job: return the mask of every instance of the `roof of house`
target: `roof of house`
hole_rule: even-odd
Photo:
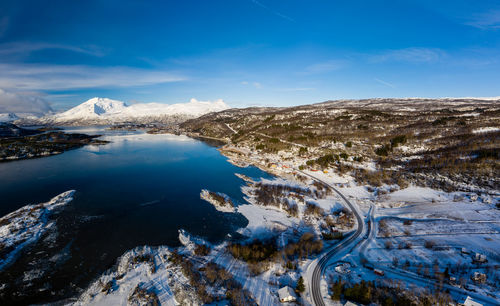
[[[463,305],[468,306],[483,306],[483,305],[479,303],[474,300],[469,296],[468,295],[466,299],[463,304]]]
[[[296,298],[296,296],[292,289],[288,286],[285,286],[278,290],[278,293],[280,300],[285,299],[291,296],[291,297]]]

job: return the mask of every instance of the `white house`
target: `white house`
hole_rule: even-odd
[[[285,302],[293,302],[297,300],[297,298],[294,292],[290,287],[286,286],[278,290],[278,294],[279,296],[280,302],[284,303]]]
[[[463,304],[465,306],[483,306],[482,304],[477,302],[474,300],[469,296],[467,296],[467,297]]]

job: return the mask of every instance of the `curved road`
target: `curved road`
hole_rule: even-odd
[[[338,244],[323,255],[315,267],[313,273],[310,288],[312,294],[312,298],[315,305],[320,306],[325,306],[321,292],[321,288],[320,284],[323,272],[324,272],[329,261],[334,256],[340,251],[349,246],[361,235],[364,229],[364,222],[361,216],[358,211],[350,201],[341,193],[334,187],[326,182],[313,176],[303,172],[299,170],[295,170],[331,188],[338,194],[349,207],[352,212],[356,217],[358,226],[354,234],[343,240]]]
[[[321,288],[320,284],[322,276],[331,258],[345,248],[350,247],[353,242],[363,233],[365,224],[361,216],[358,211],[350,201],[338,190],[334,187],[326,182],[302,171],[295,170],[333,189],[343,200],[349,207],[355,216],[357,220],[358,227],[354,234],[343,240],[328,251],[322,256],[317,264],[314,268],[310,286],[313,303],[317,306],[324,306],[325,304],[321,292]],[[429,285],[435,285],[439,283],[434,280],[425,278],[403,270],[385,266],[378,268],[388,273],[419,283],[423,283]],[[469,295],[476,300],[481,302],[485,305],[497,305],[498,301],[492,298],[449,285],[445,283],[440,284],[443,288],[460,295],[465,296]],[[372,264],[364,254],[369,241],[374,238],[376,228],[375,227],[376,224],[374,218],[375,207],[372,206],[368,215],[369,225],[368,231],[366,235],[368,239],[362,240],[363,242],[360,247],[360,258]]]
[[[440,283],[439,281],[424,277],[398,268],[394,268],[390,266],[377,265],[377,269],[383,270],[384,272],[395,275],[407,280],[411,280],[414,282],[432,286],[439,286],[463,297],[469,296],[485,305],[498,305],[498,301],[493,298],[468,291],[453,286],[446,283]],[[368,239],[364,240],[360,247],[359,252],[360,259],[365,261],[375,267],[375,263],[369,260],[365,254],[366,249],[370,241],[375,238],[376,230],[376,225],[374,217],[375,206],[372,206],[369,216],[369,225],[367,235]]]

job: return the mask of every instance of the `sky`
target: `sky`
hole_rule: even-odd
[[[393,1],[361,0],[220,0],[136,1],[124,0],[46,1],[0,0],[0,111],[46,112],[67,109],[93,97],[106,97],[132,103],[142,102],[181,103],[191,99],[210,100],[222,99],[232,107],[300,105],[337,99],[353,99],[379,97],[481,97],[500,96],[500,1],[478,0],[397,0]]]

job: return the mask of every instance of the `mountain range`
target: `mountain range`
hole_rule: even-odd
[[[230,107],[221,100],[217,100],[213,102],[205,101],[199,101],[193,98],[189,103],[170,104],[172,105],[157,103],[140,103],[128,105],[121,101],[104,98],[95,97],[79,105],[61,113],[53,114],[42,117],[36,120],[32,123],[63,125],[80,125],[103,124],[112,124],[129,122],[136,123],[147,123],[156,122],[165,123],[178,122],[197,117],[212,112],[222,111]]]

